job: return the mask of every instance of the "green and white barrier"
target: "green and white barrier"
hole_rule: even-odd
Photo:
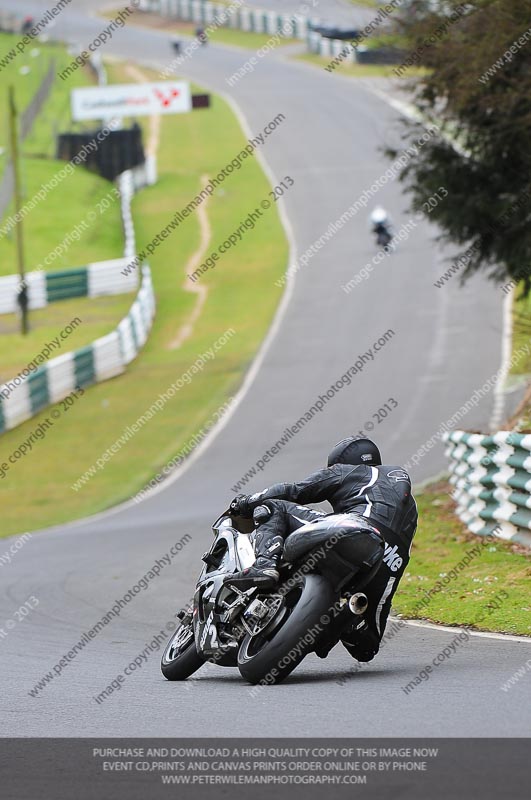
[[[16,273],[11,275],[0,277],[0,315],[15,313],[18,309],[17,298],[20,287],[20,278]],[[30,309],[37,309],[45,307],[48,303],[46,277],[46,273],[42,271],[34,271],[26,274],[26,282]]]
[[[128,314],[113,332],[94,341],[90,345],[57,357],[33,371],[28,377],[17,379],[0,386],[0,433],[18,426],[44,408],[65,398],[77,387],[84,387],[107,380],[124,372],[125,368],[136,356],[147,340],[155,313],[155,299],[149,265],[144,265],[142,272],[142,281],[137,297]]]
[[[307,52],[328,58],[332,61],[341,55],[340,64],[399,64],[405,56],[400,51],[389,48],[370,48],[362,44],[354,47],[349,40],[330,39],[312,30],[307,37]]]
[[[140,0],[139,9],[146,12],[155,13],[167,17],[195,23],[204,27],[213,26],[219,27],[224,26],[245,31],[272,35],[290,30],[291,37],[296,39],[305,40],[312,24],[317,22],[317,20],[296,14],[284,14],[276,12],[252,8],[245,8],[236,2],[227,6],[205,0]]]
[[[451,483],[454,487],[454,498],[457,503],[457,514],[472,532],[479,535],[487,535],[495,529],[501,538],[531,547],[531,434],[522,434],[509,431],[501,431],[491,435],[476,434],[459,431],[454,431],[443,436],[448,445],[446,454],[450,461]]]
[[[124,255],[129,261],[135,258],[136,250],[135,232],[131,206],[134,194],[141,189],[155,184],[157,180],[157,161],[155,155],[148,154],[144,163],[121,174],[117,179],[117,184],[121,199],[121,214],[125,241],[124,248]]]
[[[120,343],[120,348],[124,365],[129,364],[136,356],[147,340],[155,313],[155,299],[149,266],[145,265],[142,269],[142,283],[136,300],[129,313],[120,323],[117,329]]]
[[[135,274],[124,276],[121,272],[129,262],[129,257],[91,264],[73,269],[50,272],[38,271],[27,273],[26,280],[30,310],[45,308],[48,304],[65,299],[121,294],[134,291],[137,287],[137,279]],[[18,309],[17,297],[20,285],[19,275],[0,276],[0,314],[14,314]]]
[[[308,52],[332,59],[343,53],[343,58],[342,63],[357,63],[357,49],[352,46],[348,40],[344,40],[332,39],[324,37],[319,33],[314,31],[309,31],[306,38]]]

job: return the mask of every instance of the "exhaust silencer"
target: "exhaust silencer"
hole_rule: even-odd
[[[350,597],[348,603],[350,612],[356,615],[362,615],[366,610],[368,606],[368,601],[367,596],[363,593],[356,593]]]

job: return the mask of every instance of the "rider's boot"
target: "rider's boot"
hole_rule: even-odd
[[[271,537],[265,537],[257,543],[257,559],[252,566],[227,577],[224,583],[229,583],[239,589],[244,590],[254,587],[265,589],[274,587],[279,581],[278,565],[282,551],[284,542],[283,538],[279,535]]]

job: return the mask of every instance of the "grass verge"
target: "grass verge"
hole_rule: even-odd
[[[380,8],[382,4],[377,1],[379,0],[350,0],[351,3],[356,6],[376,9]]]
[[[16,84],[16,98],[17,104],[22,111],[26,108],[37,90],[49,66],[49,59],[60,52],[57,48],[44,47],[39,45],[24,53],[17,56],[14,60],[2,67],[0,74],[2,84],[0,118],[0,147],[6,148],[8,144],[9,129],[8,100],[7,87],[12,84]],[[0,53],[2,57],[12,49],[21,38],[17,35],[0,32]],[[36,55],[31,55],[32,51]]]
[[[17,108],[21,113],[27,107],[48,70],[51,61],[55,61],[55,73],[61,72],[72,60],[64,45],[36,41],[35,46],[25,51],[0,71],[2,86],[0,93],[0,148],[5,149],[2,158],[7,156],[9,131],[8,122],[8,102],[7,87],[14,84]],[[75,78],[65,82],[57,77],[29,135],[24,142],[23,149],[24,156],[35,155],[53,158],[55,151],[55,135],[66,127],[78,130],[86,126],[85,122],[72,124],[70,109],[70,89],[74,86],[85,86],[94,82],[89,68],[77,71]],[[6,53],[19,41],[19,35],[0,32],[0,53]],[[0,170],[4,167],[0,161]]]
[[[282,292],[274,284],[285,270],[289,250],[275,205],[244,238],[199,279],[209,289],[203,310],[190,338],[178,350],[170,347],[195,302],[194,296],[183,289],[184,267],[199,245],[201,234],[195,212],[160,246],[150,260],[158,305],[154,329],[144,349],[122,377],[90,388],[66,414],[62,413],[43,439],[38,440],[31,453],[11,467],[7,477],[0,481],[2,524],[0,535],[4,536],[72,520],[107,508],[135,494],[204,424],[240,386],[242,378],[270,324]],[[201,188],[201,175],[215,176],[245,145],[244,135],[228,104],[214,95],[211,109],[162,118],[158,184],[137,194],[133,207],[139,251],[167,224],[177,209],[186,206]],[[251,156],[217,188],[206,209],[212,230],[208,253],[217,248],[267,196],[270,187],[258,162]],[[166,391],[231,326],[236,333],[214,358],[181,390],[77,492],[71,487],[121,435],[125,428],[142,416],[162,392]],[[42,420],[51,416],[51,408],[1,438],[2,462],[24,441]],[[112,83],[131,80],[120,66],[111,68]]]
[[[426,592],[433,588],[445,575],[449,576],[466,554],[481,543],[481,538],[470,533],[453,512],[454,504],[449,495],[450,485],[445,483],[431,484],[418,498],[420,525],[413,544],[410,563],[397,592],[393,609],[405,617],[452,625],[463,625],[474,629],[516,634],[531,635],[531,600],[529,594],[529,582],[531,574],[531,554],[523,548],[500,540],[482,547],[480,554],[476,556],[445,585],[444,590],[432,595],[428,606],[419,611],[419,604]]]
[[[123,242],[120,205],[110,183],[80,166],[57,185],[25,216],[23,224],[26,272],[42,269],[49,272],[123,256]],[[81,347],[113,329],[131,306],[131,295],[57,302],[44,309],[30,313],[30,334],[22,338],[17,315],[0,315],[0,383],[13,378],[75,317],[81,318],[82,323],[63,345],[62,350]],[[70,118],[70,85],[57,78],[23,146],[21,169],[24,202],[28,202],[67,165],[54,158],[56,134],[61,130],[73,128]],[[42,46],[38,42],[36,47],[15,59],[1,74],[15,86],[18,107],[22,111],[31,99],[52,58],[58,70],[71,61],[66,49],[59,45]],[[14,274],[17,268],[14,229],[4,235],[0,220],[0,275]],[[10,49],[19,39],[16,35],[0,34],[0,46]],[[79,70],[73,85],[88,85],[91,81],[90,72]],[[7,124],[0,126],[0,141],[6,144]],[[19,73],[24,66],[32,66],[29,73]],[[6,214],[6,219],[15,211],[12,203]]]
[[[516,352],[525,345],[531,343],[531,294],[525,298],[520,297],[521,294],[520,287],[515,288],[515,298],[513,308],[513,353]],[[531,353],[518,359],[512,369],[511,374],[520,376],[527,375],[531,375]]]
[[[23,222],[25,261],[27,272],[41,269],[49,272],[88,264],[95,261],[121,257],[123,253],[123,241],[119,200],[113,192],[113,184],[88,171],[82,166],[77,166],[72,174],[68,175],[25,215]],[[30,201],[42,187],[50,182],[66,162],[43,159],[24,159],[22,166],[25,202]],[[9,275],[17,271],[14,227],[9,233],[0,237],[0,275]],[[6,219],[15,209],[11,206],[6,215]],[[110,205],[102,201],[107,197]]]
[[[514,364],[509,377],[508,384],[527,384],[523,398],[509,423],[508,428],[518,424],[518,429],[522,432],[531,431],[531,353],[525,354],[524,346],[531,342],[531,296],[521,297],[521,287],[516,287],[515,292],[515,298],[513,302],[513,333],[512,342],[513,356],[518,352],[523,353]]]

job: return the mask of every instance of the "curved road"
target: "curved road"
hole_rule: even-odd
[[[169,684],[160,675],[156,652],[103,704],[93,700],[146,646],[191,594],[201,555],[210,543],[209,525],[231,496],[231,486],[344,371],[389,328],[395,333],[383,349],[267,467],[248,489],[307,473],[323,462],[330,444],[362,424],[391,396],[400,405],[376,430],[387,460],[402,463],[500,367],[501,292],[477,279],[461,291],[455,280],[440,290],[433,287],[451,253],[434,245],[435,230],[422,221],[392,256],[348,295],[340,289],[374,254],[364,214],[358,214],[297,275],[292,296],[254,378],[234,415],[209,445],[174,482],[139,505],[125,507],[101,517],[35,535],[2,571],[0,619],[8,619],[31,594],[40,599],[38,608],[1,640],[3,663],[2,735],[24,736],[238,736],[519,736],[529,732],[529,719],[523,714],[525,679],[505,694],[499,687],[531,656],[531,643],[474,636],[425,683],[407,696],[401,689],[454,638],[454,632],[407,625],[375,661],[354,675],[349,656],[337,647],[325,662],[310,656],[287,683],[252,696],[236,671],[208,667],[186,684]],[[281,111],[287,119],[263,147],[263,155],[277,178],[290,175],[297,181],[284,203],[297,253],[303,253],[388,166],[379,148],[399,138],[397,113],[364,86],[273,54],[230,92],[255,134]],[[27,693],[42,677],[184,534],[193,539],[123,610],[35,699]],[[185,64],[184,75],[217,91],[227,91],[226,80],[250,54],[211,45]],[[165,34],[128,27],[115,36],[105,51],[162,67],[171,58]],[[58,20],[56,33],[87,43],[103,26],[83,10],[96,4],[74,1]],[[392,211],[397,228],[409,219],[399,186],[389,182],[378,197]],[[441,446],[421,461],[413,476],[419,480],[439,472],[445,465]],[[466,418],[467,427],[487,424],[492,403],[489,398]]]

